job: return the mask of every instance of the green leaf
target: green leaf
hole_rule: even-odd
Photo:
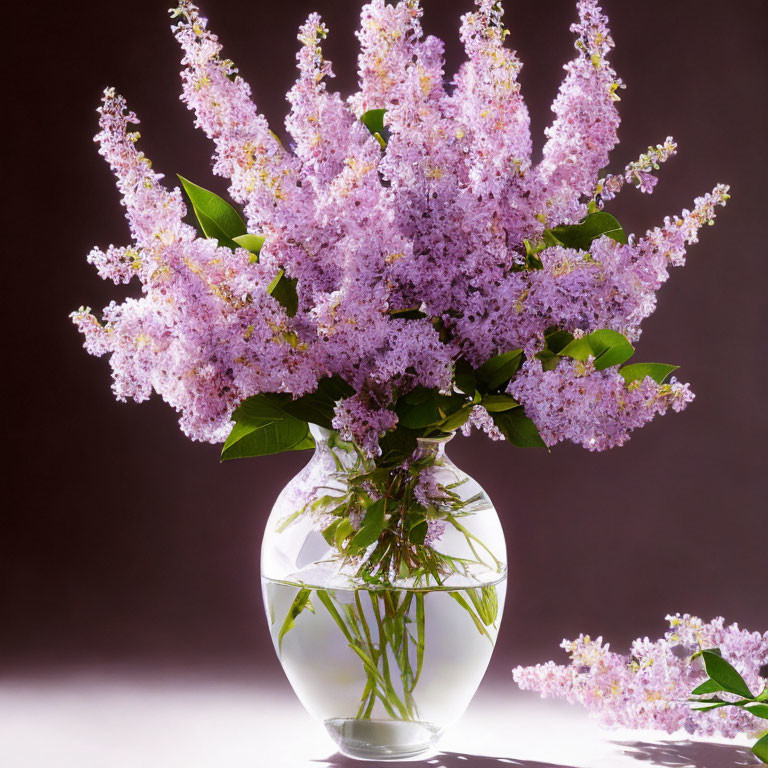
[[[379,446],[382,452],[377,463],[381,466],[389,466],[402,464],[402,462],[412,456],[417,447],[417,442],[418,432],[406,428],[399,424],[395,429],[385,434],[379,441]]]
[[[386,109],[371,109],[362,114],[360,118],[361,122],[373,133],[384,131],[384,116],[386,112]]]
[[[717,701],[713,703],[699,702],[703,705],[699,706],[695,705],[691,707],[694,712],[708,712],[712,710],[729,706],[738,706],[737,704],[733,704],[729,702],[721,700],[717,700]]]
[[[690,660],[692,661],[702,656],[703,654],[703,650],[698,650],[691,655]],[[707,649],[709,652],[717,655],[722,657],[722,652],[720,648],[710,648],[712,649]]]
[[[535,355],[536,358],[541,362],[543,370],[550,371],[555,369],[562,357],[548,349],[545,349]]]
[[[627,236],[617,219],[607,212],[599,211],[588,215],[577,225],[563,225],[552,228],[548,231],[561,243],[566,247],[579,250],[588,251],[593,241],[603,235],[625,245],[628,241]]]
[[[471,403],[464,406],[444,420],[438,424],[439,428],[444,432],[449,433],[453,432],[463,426],[469,418],[474,407],[476,407]]]
[[[742,677],[735,668],[719,655],[709,650],[703,650],[702,654],[707,672],[712,680],[720,684],[724,690],[749,699],[754,698],[751,692]]]
[[[596,356],[595,365],[596,370],[602,370],[609,367],[622,364],[634,354],[634,348],[624,335],[613,330],[607,329],[600,329],[591,333],[588,338]]]
[[[635,363],[620,368],[619,372],[627,383],[644,380],[648,376],[657,383],[662,385],[671,373],[679,368],[679,366],[667,364],[653,363]]]
[[[235,423],[222,449],[221,460],[227,460],[272,454],[284,451],[308,449],[313,447],[314,443],[307,424],[285,412],[283,408],[291,396],[263,395],[249,397],[235,410],[232,417]]]
[[[280,630],[278,637],[278,648],[281,649],[283,636],[295,626],[295,621],[298,616],[310,603],[311,589],[300,589],[289,609],[288,613]]]
[[[555,329],[546,333],[545,338],[545,345],[547,349],[556,354],[558,354],[574,339],[573,334],[565,330]]]
[[[453,599],[467,612],[474,623],[479,633],[485,636],[493,642],[492,638],[486,627],[481,619],[472,609],[472,608],[463,596],[458,591],[449,591],[447,594]]]
[[[410,528],[409,535],[409,540],[411,544],[418,545],[423,545],[428,531],[427,520],[422,519]]]
[[[398,401],[395,408],[401,426],[410,429],[420,429],[437,424],[460,409],[465,403],[465,397],[458,395],[441,395],[437,389],[429,389],[421,387],[417,387]]]
[[[521,365],[523,357],[522,350],[518,349],[494,356],[484,363],[475,373],[479,389],[486,392],[497,389],[508,382],[515,374]]]
[[[385,499],[381,498],[367,507],[362,523],[361,527],[350,541],[348,548],[350,554],[364,550],[378,539],[386,525],[385,521],[386,503]]]
[[[719,692],[724,690],[721,685],[712,679],[709,679],[703,683],[692,691],[692,695],[697,696]]]
[[[588,336],[584,336],[579,338],[575,338],[570,342],[561,350],[560,355],[570,357],[576,360],[583,361],[590,356],[595,354],[589,342]]]
[[[768,704],[757,703],[745,706],[744,709],[751,714],[759,718],[768,719]]]
[[[335,542],[335,534],[337,529],[342,521],[341,519],[336,519],[329,525],[320,532],[326,542],[331,546],[334,546]]]
[[[454,382],[457,389],[465,394],[472,396],[474,395],[476,388],[475,372],[470,363],[465,358],[461,357],[455,362]]]
[[[285,275],[284,270],[280,269],[277,275],[269,285],[266,291],[271,295],[284,307],[289,317],[294,317],[298,309],[297,278],[289,278]]]
[[[752,751],[759,759],[765,763],[768,763],[768,734],[766,734],[752,747]]]
[[[379,142],[383,149],[385,148],[390,136],[388,129],[384,126],[384,117],[386,113],[386,109],[370,109],[361,116],[360,120],[369,130]]]
[[[354,533],[354,529],[348,518],[341,519],[335,530],[332,544],[336,546],[337,549],[341,550],[344,542],[350,534]]]
[[[292,416],[305,422],[314,424],[329,429],[333,429],[332,423],[336,403],[340,400],[345,399],[354,394],[354,389],[339,376],[324,377],[319,381],[316,390],[293,400],[286,401],[283,409]]]
[[[626,337],[615,331],[608,329],[599,329],[583,337],[574,339],[563,348],[559,354],[581,361],[586,360],[591,354],[595,359],[594,364],[595,370],[602,370],[615,365],[620,365],[632,356],[634,349]]]
[[[240,246],[232,239],[231,239],[216,225],[215,221],[202,212],[196,212],[199,223],[204,236],[216,240],[219,247],[224,247],[234,251]],[[210,236],[205,233],[212,233]]]
[[[514,408],[520,407],[520,403],[515,400],[515,398],[507,394],[499,394],[497,395],[487,395],[482,398],[481,405],[490,412],[502,412],[510,410]]]
[[[419,385],[400,397],[398,402],[411,406],[422,404],[434,398],[438,391],[436,388],[429,388]]]
[[[516,408],[509,411],[490,413],[495,424],[509,442],[519,447],[547,447],[541,438],[533,421],[525,415],[523,408]]]
[[[233,240],[237,245],[249,251],[257,259],[251,259],[254,261],[258,261],[258,257],[261,249],[265,241],[265,237],[261,235],[249,234],[235,236]]]
[[[231,248],[235,238],[247,234],[247,226],[235,209],[226,201],[217,195],[193,183],[179,175],[180,180],[194,211],[203,232],[206,237],[218,240],[220,245]]]
[[[416,308],[412,308],[396,310],[389,310],[387,314],[394,319],[403,319],[407,320],[418,319],[422,319],[428,316],[417,307]]]
[[[554,370],[559,363],[561,358],[560,353],[574,338],[572,333],[553,326],[545,331],[545,342],[544,349],[534,356],[541,362],[543,370],[547,371]]]

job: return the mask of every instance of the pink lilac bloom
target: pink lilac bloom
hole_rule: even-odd
[[[514,681],[524,690],[538,692],[542,698],[559,698],[582,705],[605,726],[660,730],[671,734],[683,729],[691,735],[734,737],[740,734],[754,735],[765,730],[765,721],[738,707],[723,707],[707,712],[695,712],[688,700],[692,691],[708,678],[701,657],[692,658],[698,650],[720,648],[723,656],[742,676],[754,695],[759,695],[768,683],[760,674],[760,670],[768,661],[768,633],[751,632],[717,618],[707,623],[693,616],[676,614],[667,618],[670,628],[661,639],[652,641],[646,637],[634,641],[627,656],[613,652],[601,637],[594,639],[584,635],[572,641],[564,640],[561,646],[572,657],[569,665],[559,665],[552,661],[530,667],[519,667],[513,670]]]
[[[524,406],[527,414],[537,425],[541,436],[548,447],[567,439],[593,451],[600,451],[624,444],[632,430],[642,426],[656,415],[665,413],[669,407],[679,412],[694,398],[689,387],[673,378],[669,383],[658,384],[650,377],[628,384],[616,369],[595,370],[591,358],[584,362],[564,360],[554,370],[545,371],[537,359],[526,361],[520,373],[510,387],[510,391]]]
[[[374,404],[365,403],[359,394],[344,400],[337,408],[333,423],[334,429],[338,431],[341,438],[345,440],[354,441],[362,448],[373,454],[378,445],[378,438],[395,426],[397,419],[396,415],[392,411],[378,407]]]
[[[92,252],[91,258],[103,275],[122,283],[132,271],[142,284],[142,297],[108,305],[100,321],[85,307],[72,315],[85,337],[88,350],[96,354],[109,354],[113,375],[113,389],[117,398],[144,401],[155,391],[181,414],[181,428],[193,439],[219,441],[227,436],[231,411],[244,396],[254,391],[313,390],[316,380],[307,368],[305,351],[282,340],[292,335],[291,322],[282,306],[266,292],[275,272],[265,264],[252,264],[246,251],[218,248],[216,241],[197,238],[192,228],[182,222],[184,207],[178,190],[167,192],[145,156],[135,148],[138,134],[127,129],[138,121],[135,115],[126,111],[125,101],[108,88],[100,112],[101,133],[97,137],[101,151],[116,175],[136,246]]]
[[[461,356],[476,368],[495,354],[523,348],[528,359],[510,388],[549,445],[567,439],[597,451],[624,443],[632,430],[671,408],[678,411],[693,398],[686,384],[623,383],[615,368],[598,373],[564,359],[554,371],[545,371],[534,360],[552,326],[580,335],[604,327],[638,340],[642,321],[655,309],[657,292],[729,195],[723,184],[695,200],[692,208],[623,244],[601,236],[585,251],[545,243],[545,228],[575,223],[630,184],[650,193],[657,182],[652,173],[678,149],[670,138],[614,174],[602,174],[617,143],[619,79],[609,59],[614,43],[597,0],[577,0],[574,32],[576,52],[555,100],[541,160],[534,159],[528,112],[518,79],[521,63],[509,44],[501,2],[477,0],[459,24],[466,59],[454,74],[445,71],[443,42],[423,32],[419,0],[371,1],[362,7],[357,91],[345,99],[330,88],[335,72],[322,47],[330,31],[314,12],[298,32],[298,79],[289,91],[285,126],[270,126],[199,8],[185,0],[173,12],[173,33],[181,48],[181,98],[213,145],[213,173],[228,179],[230,197],[242,210],[249,231],[266,238],[257,261],[244,249],[232,251],[196,234],[184,221],[186,207],[179,187],[166,185],[139,148],[138,119],[114,90],[106,90],[96,139],[117,180],[130,229],[131,243],[94,248],[87,257],[101,276],[121,286],[137,280],[141,296],[112,303],[97,315],[84,307],[72,315],[90,353],[109,357],[116,398],[143,401],[156,393],[179,412],[182,429],[193,439],[220,443],[227,435],[233,410],[248,397],[271,391],[299,396],[313,391],[321,378],[338,374],[355,389],[355,397],[337,404],[336,427],[376,456],[381,435],[396,426],[395,400],[417,386],[451,392],[454,363]],[[297,282],[298,309],[292,317],[268,291],[279,271]],[[384,109],[385,146],[359,119],[371,109]],[[496,439],[503,437],[480,405],[468,421]],[[526,243],[539,246],[540,270],[526,263]],[[398,317],[400,310],[419,310],[423,317]]]
[[[607,25],[608,21],[596,0],[582,0],[578,3],[579,21],[570,28],[577,36],[576,42],[577,56],[565,67],[567,74],[552,108],[557,118],[545,132],[548,139],[544,147],[542,161],[536,169],[533,192],[541,207],[540,213],[551,223],[576,222],[584,215],[585,209],[580,197],[591,194],[599,171],[608,165],[610,152],[618,142],[618,91],[623,85],[607,58],[615,44]]]
[[[505,438],[493,421],[491,416],[487,410],[482,406],[478,406],[473,409],[467,422],[462,428],[462,432],[466,437],[470,434],[472,427],[481,430],[492,440],[500,441]]]
[[[651,147],[636,160],[628,163],[621,175],[609,175],[599,182],[596,192],[605,201],[613,199],[623,186],[625,182],[633,184],[643,193],[652,194],[659,179],[652,174],[659,169],[660,164],[667,161],[677,153],[677,144],[672,137],[667,137],[664,143]]]
[[[440,483],[440,468],[436,465],[430,465],[421,469],[413,492],[417,502],[428,511],[427,516],[427,529],[424,540],[424,546],[433,547],[444,535],[446,528],[446,523],[443,519],[429,517],[429,513],[441,514],[441,510],[450,503],[444,486]]]

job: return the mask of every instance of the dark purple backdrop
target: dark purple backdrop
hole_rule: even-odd
[[[210,147],[179,100],[178,51],[169,31],[164,2],[105,3],[89,0],[45,9],[37,3],[15,12],[4,33],[4,122],[16,135],[4,146],[4,328],[6,448],[5,510],[0,518],[0,659],[5,668],[36,664],[121,661],[227,662],[276,669],[260,602],[257,560],[261,529],[273,498],[307,457],[298,454],[220,465],[217,447],[189,443],[177,429],[174,414],[158,400],[142,406],[117,404],[110,395],[107,363],[87,356],[66,314],[82,303],[99,308],[125,292],[100,281],[84,259],[92,244],[125,243],[128,234],[112,178],[92,143],[101,88],[113,83],[142,117],[143,149],[170,178],[178,171],[223,193],[226,185],[209,174]],[[496,502],[508,533],[511,585],[496,667],[553,656],[560,638],[584,631],[608,636],[617,648],[637,635],[660,633],[670,610],[725,616],[758,630],[768,626],[766,465],[765,176],[767,38],[763,1],[649,0],[633,3],[605,0],[618,46],[614,60],[629,88],[622,93],[622,145],[613,157],[619,166],[671,133],[681,144],[651,199],[628,189],[613,208],[628,229],[642,231],[721,181],[732,183],[733,201],[661,293],[659,311],[646,323],[639,358],[679,363],[698,396],[688,412],[659,420],[635,435],[626,447],[600,456],[569,446],[529,453],[475,437],[452,444],[453,458],[485,485]],[[295,30],[310,10],[320,10],[332,29],[327,49],[338,74],[336,86],[346,93],[355,85],[357,0],[208,1],[210,19],[276,130],[281,131],[285,93],[294,78]],[[507,2],[511,41],[526,64],[521,77],[539,144],[565,60],[571,58],[574,3],[561,0]],[[471,0],[426,0],[426,29],[447,39],[449,71],[459,65],[458,19]]]

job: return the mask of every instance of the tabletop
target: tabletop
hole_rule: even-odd
[[[0,764],[5,768],[346,768],[365,764],[339,755],[323,727],[306,714],[283,680],[260,680],[231,673],[186,674],[91,672],[0,678]],[[510,766],[522,768],[629,768],[633,766],[665,766],[671,768],[726,768],[761,765],[743,742],[692,741],[684,734],[664,738],[654,733],[602,729],[578,708],[494,685],[492,681],[483,685],[463,718],[447,731],[435,756],[410,761],[409,768],[488,768]],[[402,763],[367,763],[371,765],[397,765]]]

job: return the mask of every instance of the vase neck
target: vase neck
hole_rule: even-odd
[[[330,430],[315,424],[309,423],[309,429],[311,434],[315,441],[319,445],[328,442],[329,437],[334,433]]]
[[[436,461],[445,458],[446,445],[453,439],[453,434],[442,438],[421,438],[417,439],[417,448],[416,457],[421,458],[428,456],[433,457]]]
[[[333,431],[310,423],[310,432],[316,443],[316,451],[321,454],[331,450],[344,463],[353,462],[360,449],[353,449],[353,444],[339,439],[338,434]],[[436,460],[445,460],[445,450],[447,443],[453,439],[453,434],[438,438],[418,438],[414,458],[418,459],[430,457]]]

